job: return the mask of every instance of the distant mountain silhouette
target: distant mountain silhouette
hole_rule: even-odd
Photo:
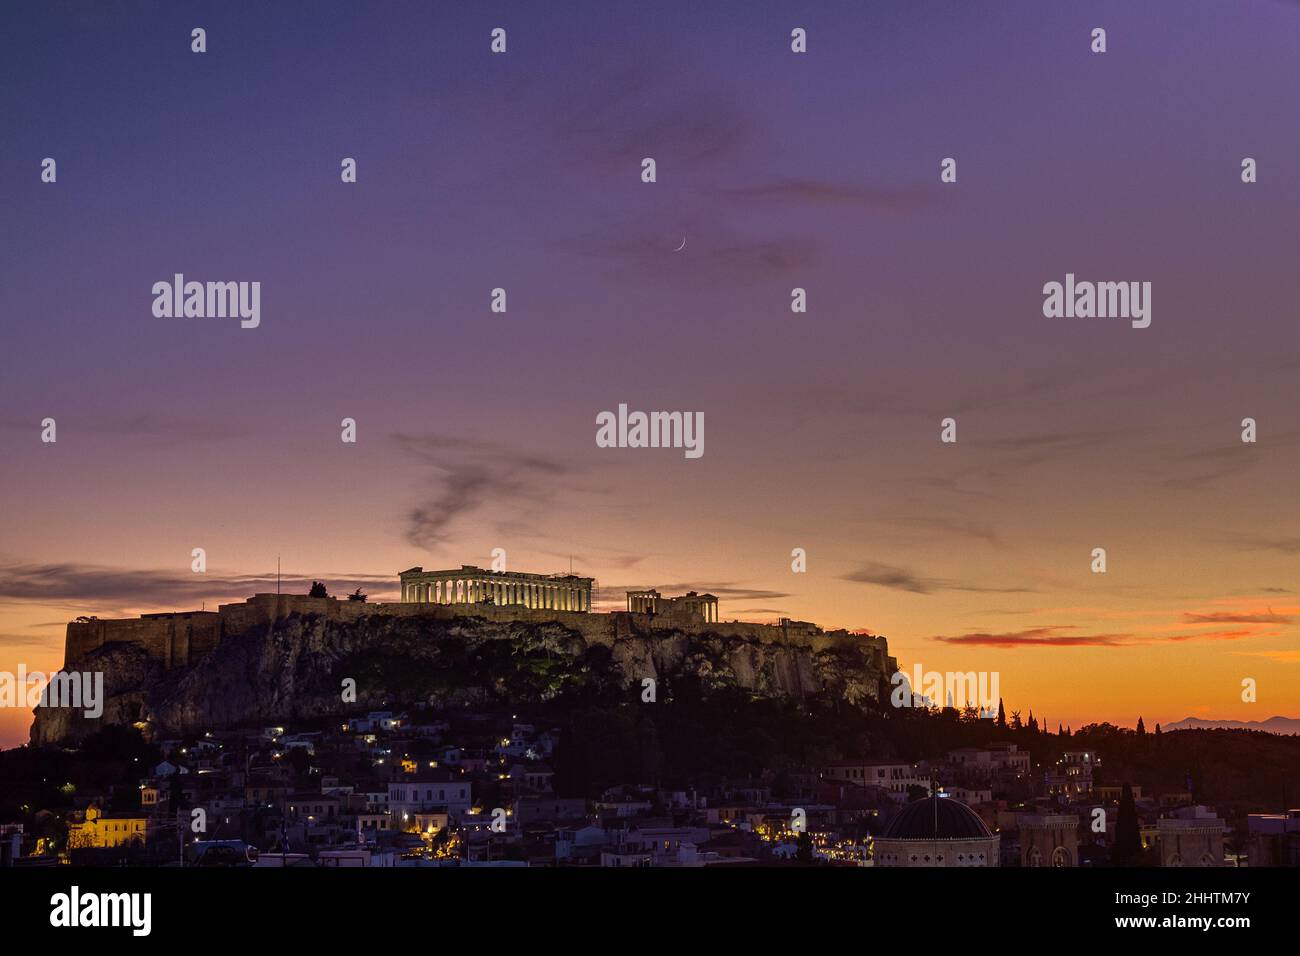
[[[1283,735],[1300,734],[1300,718],[1275,716],[1262,721],[1209,720],[1190,717],[1176,723],[1163,725],[1162,729],[1167,731],[1187,729],[1233,729],[1254,730]]]

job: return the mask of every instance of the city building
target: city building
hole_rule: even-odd
[[[85,812],[83,821],[70,823],[68,829],[68,845],[70,849],[92,848],[114,848],[134,842],[143,842],[146,836],[147,818],[141,814],[106,814],[96,805],[92,804]]]
[[[1073,867],[1078,865],[1079,859],[1078,847],[1080,818],[1073,814],[1034,814],[1018,814],[1017,821],[1020,839],[1020,864],[1025,867]]]
[[[971,809],[955,799],[939,795],[927,797],[913,802],[902,808],[889,823],[884,834],[874,840],[874,860],[877,867],[991,867],[1000,865],[1000,837],[992,833],[980,817]]]
[[[1000,775],[1017,775],[1029,772],[1031,759],[1029,751],[1019,750],[1016,744],[998,742],[982,748],[969,747],[950,751],[947,755],[947,764],[952,770],[976,778],[989,778]]]
[[[1175,810],[1171,816],[1159,818],[1157,824],[1160,858],[1160,865],[1164,867],[1215,867],[1224,865],[1224,843],[1225,825],[1223,820],[1207,807],[1196,805]]]
[[[1122,797],[1123,785],[1095,785],[1092,790],[1092,795],[1095,800],[1104,804],[1117,804]],[[1130,791],[1135,801],[1141,801],[1145,798],[1140,784],[1130,784]],[[1178,804],[1169,804],[1173,807]]]
[[[445,809],[457,820],[469,811],[471,803],[471,783],[447,772],[436,770],[417,774],[405,775],[402,779],[388,783],[388,806],[396,829],[406,829],[410,816],[423,811]]]
[[[915,764],[860,761],[838,761],[826,766],[822,778],[830,782],[851,783],[862,787],[870,786],[879,787],[904,796],[912,786],[928,787],[930,781]]]
[[[1047,793],[1054,796],[1062,796],[1069,800],[1087,798],[1091,795],[1094,768],[1100,764],[1100,756],[1094,751],[1066,751],[1053,769],[1046,774],[1046,785]]]
[[[1300,809],[1290,809],[1284,814],[1249,814],[1247,818],[1248,834],[1248,861],[1250,866],[1300,866]]]

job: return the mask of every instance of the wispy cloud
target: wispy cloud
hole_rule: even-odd
[[[1071,625],[1049,625],[1002,633],[978,632],[949,636],[934,636],[931,640],[949,644],[1006,648],[1029,646],[1052,647],[1105,647],[1155,645],[1171,642],[1216,641],[1231,641],[1251,637],[1271,636],[1247,629],[1155,636],[1124,633],[1081,634],[1068,633],[1076,629]]]
[[[42,635],[0,634],[0,647],[16,648],[21,647],[38,647],[48,649],[62,647],[63,637],[61,633],[55,634],[54,633]]]
[[[1300,536],[1249,536],[1243,535],[1234,537],[1237,547],[1243,550],[1252,550],[1273,551],[1290,555],[1300,554]]]
[[[249,429],[237,423],[211,420],[172,418],[151,413],[124,417],[110,417],[96,416],[78,417],[75,423],[59,419],[59,438],[64,439],[75,433],[97,436],[107,436],[116,440],[157,447],[168,447],[241,438],[252,433]],[[0,420],[0,427],[35,431],[39,426],[40,418],[25,420],[10,417]]]
[[[878,519],[885,523],[897,525],[918,531],[930,533],[939,538],[953,538],[983,542],[1000,548],[1003,543],[999,535],[991,526],[959,517],[946,516],[906,515],[886,515]]]
[[[544,118],[569,159],[603,169],[633,168],[645,156],[652,154],[669,160],[676,169],[692,169],[702,164],[723,162],[741,155],[746,144],[753,142],[756,131],[752,116],[718,97],[665,86],[649,63],[628,66],[617,72],[604,71],[603,81],[572,90],[574,95],[537,102],[551,114]]]
[[[921,594],[929,594],[944,591],[1011,594],[1032,593],[1033,589],[1020,587],[988,587],[964,583],[944,578],[923,576],[906,569],[876,562],[870,562],[855,570],[840,576],[842,580]]]
[[[1269,660],[1279,663],[1292,664],[1300,664],[1300,650],[1280,650],[1276,651],[1237,652],[1237,656],[1246,656],[1263,658]]]
[[[1030,434],[977,443],[977,447],[986,448],[998,455],[1000,463],[1023,469],[1045,462],[1062,460],[1072,455],[1092,449],[1100,445],[1115,443],[1115,433],[1100,430],[1063,431]]]
[[[1203,614],[1191,613],[1184,613],[1183,618],[1187,623],[1206,624],[1289,624],[1294,622],[1290,616],[1271,613],[1246,613],[1216,612]]]
[[[1070,626],[1043,626],[1016,631],[999,633],[985,632],[975,632],[952,636],[934,636],[932,640],[950,644],[1008,648],[1027,646],[1067,647],[1094,646],[1114,646],[1129,643],[1133,636],[1128,634],[1069,634],[1061,632],[1070,630]]]
[[[617,595],[621,600],[629,590],[642,590],[652,586],[666,596],[673,596],[692,591],[699,593],[710,593],[721,599],[725,598],[731,601],[756,601],[777,600],[790,597],[789,592],[751,588],[729,582],[713,583],[705,581],[678,583],[656,583],[649,585],[642,583],[631,585],[609,586],[600,590],[610,597]]]
[[[1212,483],[1244,472],[1256,466],[1260,461],[1260,452],[1251,446],[1238,443],[1234,445],[1200,450],[1173,456],[1167,460],[1166,469],[1171,466],[1178,472],[1174,475],[1165,477],[1159,483],[1164,487],[1175,490],[1200,490]]]
[[[0,601],[74,608],[90,613],[111,612],[134,608],[191,609],[205,602],[211,606],[217,602],[241,600],[255,593],[277,590],[276,575],[231,575],[65,564],[14,564],[0,567]],[[287,593],[307,593],[313,580],[325,580],[336,594],[360,587],[368,591],[376,585],[396,591],[395,575],[350,574],[318,574],[314,578],[295,574],[283,575],[278,585]]]
[[[526,505],[544,505],[562,485],[573,482],[576,476],[571,465],[553,458],[490,442],[436,434],[396,434],[394,438],[403,452],[432,470],[430,489],[421,501],[408,512],[406,539],[417,547],[432,549],[448,541],[448,528],[459,518],[490,505],[506,520],[508,513]]]
[[[789,274],[810,265],[816,258],[816,245],[811,240],[789,237],[762,238],[731,235],[716,223],[700,230],[689,229],[679,235],[666,227],[655,230],[632,224],[610,228],[607,232],[590,233],[571,244],[577,253],[608,261],[618,271],[663,280],[667,267],[676,278],[695,282],[716,281],[720,276],[738,279]],[[673,251],[680,235],[685,235],[690,247],[690,255],[676,255]]]
[[[772,201],[855,207],[880,211],[909,211],[919,206],[935,204],[936,200],[934,190],[888,188],[844,183],[801,177],[781,177],[748,185],[720,188],[719,193],[751,203],[758,201]]]

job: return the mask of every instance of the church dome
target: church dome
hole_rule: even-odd
[[[991,833],[981,818],[966,805],[952,798],[931,796],[913,802],[904,807],[891,821],[881,838],[889,840],[978,839],[992,837]]]

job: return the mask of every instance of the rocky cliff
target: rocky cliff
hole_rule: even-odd
[[[855,706],[872,707],[886,698],[889,661],[880,639],[858,638],[842,633],[786,643],[748,639],[741,635],[655,628],[600,642],[560,622],[497,621],[474,617],[367,616],[355,621],[332,620],[323,615],[294,615],[229,637],[192,666],[167,669],[137,645],[109,642],[78,661],[78,671],[104,671],[105,702],[102,722],[138,725],[153,736],[184,734],[242,725],[272,725],[374,709],[396,709],[422,703],[437,707],[640,695],[644,677],[655,678],[661,695],[686,678],[697,688],[740,687],[760,696],[835,699]],[[98,729],[101,721],[86,720],[79,710],[38,708],[30,737],[35,744],[75,740]],[[347,679],[355,680],[356,701],[343,701],[343,687]]]

